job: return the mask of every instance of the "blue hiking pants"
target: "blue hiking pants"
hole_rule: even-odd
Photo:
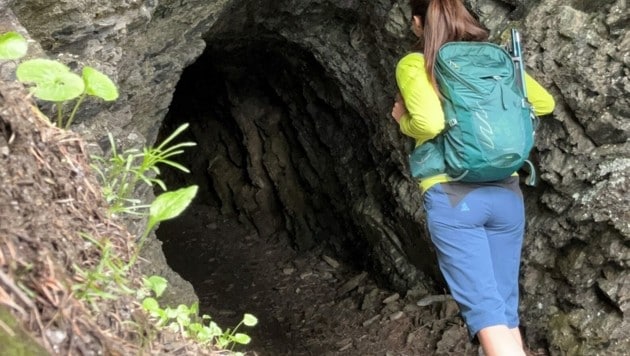
[[[494,184],[446,183],[433,185],[424,195],[424,206],[431,238],[436,248],[439,266],[453,297],[458,304],[463,318],[467,325],[471,338],[476,336],[477,332],[486,327],[500,325],[515,329],[519,324],[518,310],[519,296],[518,282],[521,250],[524,232],[524,204],[517,177],[511,177],[505,181]]]

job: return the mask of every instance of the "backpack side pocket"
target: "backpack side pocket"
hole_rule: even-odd
[[[434,139],[426,142],[414,149],[409,156],[409,161],[411,176],[416,179],[422,179],[444,173],[445,171],[444,154],[441,139]]]

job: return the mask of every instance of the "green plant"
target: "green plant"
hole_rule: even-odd
[[[86,96],[95,96],[107,101],[112,101],[118,98],[118,92],[116,87],[109,77],[95,69],[88,66],[83,67],[82,76],[72,73],[69,68],[61,62],[45,59],[32,59],[19,64],[16,73],[18,80],[24,83],[29,83],[35,85],[30,89],[34,96],[43,100],[55,102],[57,110],[57,126],[68,128],[73,121],[76,113]],[[63,121],[63,107],[65,103],[76,98],[79,98],[64,125]]]
[[[14,32],[8,32],[0,35],[0,60],[13,60],[21,58],[26,55],[28,47],[27,42],[21,34]]]
[[[128,286],[129,282],[127,278],[128,273],[125,262],[115,255],[115,251],[110,242],[106,239],[101,242],[97,241],[90,236],[85,234],[80,235],[99,249],[101,254],[97,265],[90,269],[83,269],[74,263],[73,267],[80,282],[74,284],[72,288],[74,295],[78,298],[86,301],[96,308],[96,306],[93,302],[98,298],[107,299],[116,299],[120,295],[125,294],[129,295],[134,293]]]
[[[151,231],[159,222],[171,219],[180,215],[192,201],[198,190],[198,186],[192,184],[192,186],[181,188],[177,190],[163,193],[157,197],[151,204],[149,210],[149,217],[147,225],[143,234],[140,238],[136,250],[129,263],[129,267],[134,264],[143,246],[146,239]]]
[[[95,301],[99,299],[115,299],[122,295],[130,295],[135,292],[129,287],[129,270],[135,263],[148,235],[158,223],[178,216],[186,209],[196,195],[198,189],[196,185],[161,194],[149,205],[140,205],[140,201],[130,198],[138,183],[143,182],[150,186],[157,185],[166,191],[165,183],[156,177],[161,173],[157,164],[165,164],[188,173],[188,169],[170,159],[174,156],[183,153],[183,147],[195,146],[194,142],[185,142],[166,147],[174,138],[187,128],[189,124],[183,124],[157,147],[140,150],[130,149],[118,154],[113,137],[109,135],[112,152],[111,158],[91,157],[98,163],[93,165],[103,184],[103,192],[111,207],[110,212],[136,214],[138,209],[149,207],[149,217],[145,231],[139,239],[135,251],[127,264],[116,254],[116,250],[108,240],[98,241],[86,234],[81,235],[100,250],[100,257],[94,267],[84,269],[75,264],[74,268],[79,281],[72,286],[73,294],[79,299],[84,300],[98,311]],[[119,94],[115,85],[106,75],[91,67],[84,66],[81,77],[74,73],[65,65],[58,61],[43,59],[30,59],[18,65],[16,75],[19,81],[33,85],[30,89],[33,95],[42,100],[54,102],[57,110],[57,126],[67,128],[72,124],[78,109],[87,96],[95,96],[107,101],[117,100]],[[198,316],[198,303],[188,306],[182,304],[174,308],[161,308],[157,300],[167,288],[167,280],[158,276],[144,278],[144,288],[137,292],[143,308],[158,320],[158,326],[165,326],[202,344],[234,349],[234,344],[248,344],[251,340],[250,336],[236,331],[243,325],[253,327],[258,321],[252,314],[245,314],[242,320],[233,330],[227,329],[223,331],[208,315]],[[26,55],[28,48],[26,40],[16,32],[0,33],[0,60],[16,60]],[[76,103],[64,123],[63,105],[75,99]],[[151,292],[155,297],[146,297]]]
[[[254,315],[245,313],[241,321],[233,330],[227,329],[224,332],[209,316],[204,314],[201,318],[197,317],[199,304],[195,303],[189,307],[180,303],[175,309],[169,307],[161,308],[158,301],[154,298],[159,298],[166,288],[167,281],[158,275],[145,279],[145,288],[149,289],[156,297],[145,297],[142,302],[142,306],[149,314],[157,319],[157,324],[160,328],[164,326],[175,332],[179,332],[185,337],[191,338],[201,344],[206,344],[216,346],[223,349],[227,349],[229,347],[231,351],[236,344],[247,344],[252,340],[247,334],[236,332],[243,325],[251,327],[255,326],[258,321]],[[235,354],[242,355],[240,352]]]
[[[97,172],[101,181],[105,198],[109,204],[111,214],[122,213],[136,214],[138,209],[146,208],[148,205],[139,205],[140,201],[130,198],[133,192],[140,181],[150,186],[157,185],[166,192],[166,184],[156,177],[160,174],[159,164],[164,164],[185,172],[190,173],[186,167],[171,160],[171,158],[184,152],[182,148],[195,146],[195,142],[183,142],[170,146],[166,146],[190,125],[182,124],[157,147],[145,148],[141,151],[137,149],[129,149],[119,153],[111,133],[108,135],[111,147],[110,157],[106,159],[98,156],[92,157],[95,162],[92,166]]]
[[[82,71],[82,76],[75,74],[64,64],[55,60],[38,58],[25,61],[19,64],[16,71],[17,78],[20,82],[33,85],[30,90],[35,97],[42,100],[54,102],[57,109],[57,126],[68,128],[73,121],[79,107],[87,96],[95,96],[107,101],[112,101],[117,99],[119,95],[116,86],[108,76],[89,66],[85,66]],[[0,35],[0,60],[13,60],[21,58],[27,53],[27,42],[21,35],[15,32],[10,32]],[[66,102],[77,99],[75,105],[65,123],[63,123],[63,107]]]

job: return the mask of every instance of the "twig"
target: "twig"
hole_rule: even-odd
[[[1,269],[0,272],[0,281],[4,283],[8,288],[10,288],[13,293],[15,293],[18,298],[31,309],[36,309],[35,305],[30,298],[27,297],[13,282],[10,277],[5,274]]]
[[[43,340],[44,345],[48,350],[52,350],[52,347],[47,337],[45,337],[45,330],[38,311],[36,310],[38,309],[32,309],[32,312],[34,316],[36,323],[40,330],[41,335],[42,335],[41,339]]]
[[[26,317],[28,313],[20,306],[14,302],[8,294],[4,289],[4,288],[0,287],[0,303],[1,303],[10,307],[18,311],[24,317]]]
[[[51,168],[46,161],[42,158],[40,153],[35,149],[32,147],[31,146],[29,150],[38,161],[49,170],[53,170]]]
[[[13,337],[15,336],[15,332],[5,323],[1,320],[0,321],[0,328],[1,328],[10,336],[8,337]]]

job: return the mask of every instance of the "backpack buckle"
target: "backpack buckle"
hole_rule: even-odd
[[[449,127],[453,127],[457,125],[458,123],[458,122],[456,118],[451,118],[447,120],[447,125],[448,123]]]

